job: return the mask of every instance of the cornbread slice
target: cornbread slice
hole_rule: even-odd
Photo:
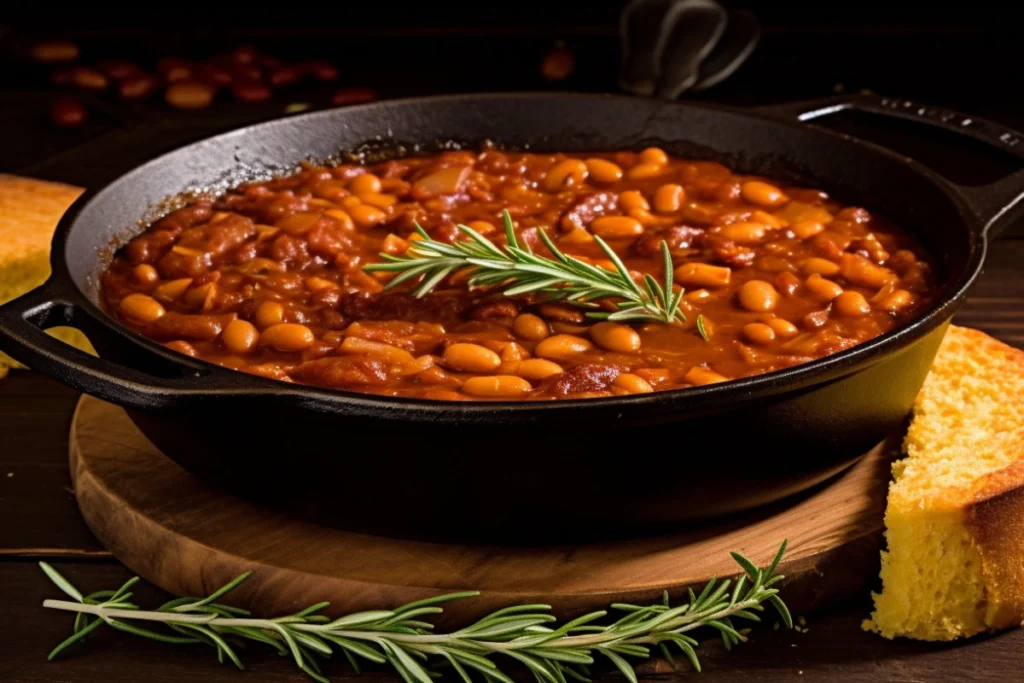
[[[949,329],[916,404],[905,443],[906,458],[894,463],[885,519],[888,550],[882,553],[882,592],[874,595],[875,611],[863,626],[884,636],[943,641],[1021,624],[1024,615],[1024,353],[997,341],[979,331],[954,326]]]
[[[6,302],[43,283],[50,273],[49,260],[50,243],[58,220],[81,193],[81,188],[58,183],[0,174],[0,303]],[[93,353],[92,346],[81,332],[72,328],[62,327],[49,331],[58,338]],[[0,378],[7,374],[7,367],[22,367],[0,352]]]

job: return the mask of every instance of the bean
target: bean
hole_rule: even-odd
[[[897,278],[892,271],[873,263],[865,257],[855,254],[846,253],[841,256],[840,263],[841,275],[852,284],[876,289]]]
[[[743,308],[753,312],[765,312],[773,310],[778,302],[779,294],[769,282],[754,279],[746,282],[740,287],[737,295],[739,302]]]
[[[487,372],[495,370],[502,363],[499,355],[493,351],[477,344],[467,343],[456,343],[446,348],[443,356],[446,364],[453,369],[461,371],[474,372]]]
[[[151,297],[140,293],[131,293],[120,301],[119,308],[126,316],[135,321],[142,324],[149,324],[157,320],[165,315],[166,311],[162,305]]]
[[[627,211],[637,209],[650,210],[650,205],[642,193],[636,190],[629,190],[622,192],[619,196],[619,203],[622,208]]]
[[[626,173],[626,177],[630,179],[645,179],[654,177],[665,173],[665,166],[661,164],[645,163],[641,163],[629,169]]]
[[[312,346],[316,339],[312,331],[304,325],[292,323],[278,323],[263,331],[260,339],[263,344],[284,352],[292,352],[301,351]]]
[[[393,364],[404,364],[414,362],[414,357],[407,350],[388,344],[365,339],[354,336],[346,336],[339,348],[343,353],[357,355],[364,355],[385,360]]]
[[[364,228],[371,227],[380,223],[387,219],[387,214],[383,211],[373,206],[365,204],[359,204],[348,209],[348,213],[356,225]]]
[[[661,368],[641,368],[634,371],[635,374],[648,382],[653,386],[657,386],[667,381],[671,378],[671,374],[667,369]]]
[[[404,253],[410,246],[408,241],[390,232],[382,241],[381,248],[382,252],[393,255]],[[419,236],[414,233],[409,239]]]
[[[641,234],[644,230],[643,225],[637,219],[625,216],[604,216],[595,219],[590,226],[591,232],[603,238],[618,238],[634,236]]]
[[[823,223],[811,220],[801,220],[791,225],[790,229],[798,240],[805,240],[815,236],[824,231],[825,227]]]
[[[741,189],[741,194],[744,199],[756,204],[767,207],[774,207],[788,202],[789,198],[778,188],[773,185],[759,181],[749,181],[742,184]]]
[[[655,210],[661,213],[671,213],[679,211],[686,197],[684,188],[680,185],[670,183],[662,185],[657,189],[653,198],[653,202]]]
[[[153,296],[166,301],[172,301],[176,300],[183,295],[193,282],[193,278],[180,278],[162,283],[153,290]]]
[[[78,58],[80,52],[78,46],[70,41],[58,40],[44,41],[34,44],[30,51],[30,55],[31,59],[37,62],[50,64],[54,63],[69,62],[73,61]]]
[[[537,309],[540,315],[547,320],[569,323],[579,324],[584,322],[585,318],[584,314],[578,309],[565,305],[554,303],[547,303],[538,305]]]
[[[158,78],[150,74],[136,74],[124,78],[118,85],[118,95],[123,99],[129,100],[140,99],[147,97],[153,93],[159,84]]]
[[[764,323],[778,335],[784,337],[791,337],[796,335],[799,330],[795,325],[787,320],[780,318],[773,318]]]
[[[777,289],[787,296],[791,296],[795,293],[802,283],[800,279],[792,273],[787,271],[781,271],[776,277],[774,283]]]
[[[655,390],[648,381],[637,375],[629,373],[620,373],[613,382],[613,386],[625,391],[630,394],[636,394],[651,393]]]
[[[179,58],[171,57],[159,59],[156,65],[156,70],[164,79],[168,83],[172,83],[187,80],[192,76],[192,68],[189,62]],[[259,77],[258,72],[255,78]]]
[[[409,242],[400,238],[394,232],[389,232],[388,235],[381,244],[381,251],[387,254],[404,254],[409,248]]]
[[[726,377],[710,370],[699,366],[695,366],[688,371],[684,378],[685,381],[698,386],[728,381]]]
[[[380,209],[386,209],[397,203],[397,197],[389,194],[368,192],[356,194],[360,201],[364,204],[376,207]]]
[[[167,89],[165,96],[166,102],[175,108],[189,110],[202,109],[210,105],[213,99],[214,93],[212,88],[205,84],[190,82],[175,82]]]
[[[382,188],[379,177],[371,173],[365,173],[355,177],[349,185],[349,189],[355,194],[364,193],[380,193]]]
[[[269,84],[274,87],[286,87],[301,81],[304,72],[298,67],[291,65],[283,65],[275,68],[270,71],[268,78]]]
[[[643,163],[661,166],[667,165],[669,161],[668,155],[662,149],[655,147],[650,147],[641,151],[639,155],[639,160]]]
[[[499,354],[502,362],[505,363],[516,361],[520,361],[526,358],[529,354],[524,347],[517,343],[513,342],[508,342],[501,347]]]
[[[481,220],[467,222],[467,226],[471,228],[480,234],[485,236],[497,232],[497,228],[490,222]]]
[[[641,346],[641,339],[639,334],[628,326],[612,322],[602,322],[590,327],[590,337],[596,344],[606,350],[616,352],[637,352]]]
[[[801,271],[808,275],[817,274],[824,276],[832,276],[840,273],[840,266],[834,262],[820,257],[811,257],[804,260],[800,265]]]
[[[913,294],[905,290],[897,290],[879,300],[878,307],[882,310],[892,313],[896,313],[912,304],[914,300]]]
[[[550,331],[548,327],[548,323],[538,316],[530,313],[525,313],[516,317],[512,325],[512,330],[515,335],[523,339],[530,341],[539,341],[544,339],[550,335]]]
[[[761,323],[749,323],[743,327],[743,333],[745,337],[756,344],[767,345],[774,341],[776,334],[772,327],[767,324]]]
[[[159,280],[159,274],[154,266],[147,264],[139,264],[132,269],[132,277],[134,281],[140,284],[147,285],[153,284]]]
[[[54,124],[61,127],[74,127],[83,124],[87,117],[87,111],[83,104],[77,99],[70,97],[62,97],[55,100],[51,108],[50,115]]]
[[[413,361],[399,364],[391,368],[391,374],[397,377],[406,377],[418,374],[435,367],[434,358],[429,355],[424,355],[414,359]]]
[[[564,371],[562,367],[553,361],[539,358],[524,360],[517,363],[513,373],[528,380],[534,381],[538,381],[550,376],[562,373]]]
[[[539,357],[555,360],[565,360],[573,358],[592,349],[593,345],[589,340],[569,334],[557,334],[539,342],[534,350],[534,354]]]
[[[302,235],[310,231],[320,219],[320,214],[311,212],[299,212],[286,215],[277,221],[275,225],[291,235],[297,236]]]
[[[572,51],[564,47],[556,47],[548,53],[542,60],[540,66],[541,75],[546,79],[555,82],[564,80],[570,76],[575,66],[575,57]]]
[[[313,292],[319,291],[327,289],[332,289],[340,287],[339,283],[328,279],[312,276],[305,279],[305,284],[308,289]]]
[[[244,355],[250,352],[256,345],[260,336],[256,327],[248,321],[237,319],[229,323],[222,332],[221,339],[226,349],[235,354]]]
[[[813,274],[805,281],[804,286],[816,299],[824,303],[831,301],[843,293],[843,288],[835,282],[824,278],[817,274]]]
[[[738,244],[747,245],[759,244],[768,232],[768,226],[761,223],[745,221],[723,226],[720,230],[720,234]]]
[[[369,88],[363,87],[350,87],[336,91],[331,97],[330,104],[336,107],[360,103],[371,102],[377,99],[377,95],[375,91]]]
[[[271,99],[272,95],[272,91],[270,87],[259,81],[241,81],[233,84],[231,90],[233,95],[238,101],[252,104],[265,102]]]
[[[589,172],[585,163],[578,159],[565,159],[554,166],[547,174],[543,182],[544,189],[550,192],[556,192],[562,189],[581,184],[586,180]]]
[[[165,344],[165,347],[176,352],[192,357],[198,357],[198,352],[193,345],[183,340],[175,340]]]
[[[598,158],[592,158],[585,161],[591,179],[600,183],[611,183],[619,181],[623,176],[623,170],[616,164],[610,161]]]
[[[109,84],[109,80],[101,73],[93,69],[86,67],[76,67],[71,70],[70,76],[71,84],[80,89],[99,91],[105,90]]]
[[[339,222],[343,230],[350,231],[354,229],[354,222],[348,213],[340,209],[328,209],[324,214]]]
[[[846,317],[861,317],[871,313],[871,306],[864,296],[858,292],[851,290],[847,290],[838,295],[833,301],[833,309],[839,314]]]
[[[467,394],[478,397],[501,398],[518,398],[532,390],[532,386],[525,379],[512,375],[497,375],[495,376],[483,376],[470,378],[463,383],[461,390]]]
[[[258,326],[264,329],[283,322],[285,311],[284,305],[276,301],[263,301],[257,308],[255,314],[255,321]]]
[[[677,281],[684,286],[701,287],[723,287],[729,284],[731,276],[731,269],[727,267],[715,266],[703,263],[691,262],[682,265],[675,269],[674,275]]]

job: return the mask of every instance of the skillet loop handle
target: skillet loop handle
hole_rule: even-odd
[[[79,294],[52,278],[42,286],[0,307],[0,348],[25,364],[78,390],[121,405],[142,410],[172,407],[183,397],[205,392],[213,375],[209,367],[168,351],[158,351],[144,346],[124,333],[115,332],[96,318],[82,301]],[[99,351],[122,362],[115,362],[89,354],[48,335],[44,329],[66,324],[81,329]],[[150,367],[151,372],[136,371],[129,363]]]
[[[829,98],[761,107],[761,111],[774,116],[808,122],[837,113],[850,110],[906,120],[942,129],[957,135],[971,138],[1016,157],[1024,162],[1024,134],[997,123],[944,108],[922,105],[908,100],[863,94],[859,95],[841,95]],[[986,234],[991,238],[1008,225],[1024,205],[1024,167],[994,182],[979,186],[968,186],[947,180],[964,199],[982,222]]]

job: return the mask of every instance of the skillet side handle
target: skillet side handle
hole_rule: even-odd
[[[153,375],[86,353],[47,334],[44,330],[53,326],[68,325],[82,328],[97,346],[103,346],[102,341],[108,341],[107,348],[118,349],[118,340],[99,339],[97,334],[101,327],[76,302],[77,297],[63,292],[61,286],[52,278],[43,285],[0,307],[0,349],[32,368],[73,388],[119,405],[145,410],[173,407],[183,396],[201,392],[208,369],[167,358],[153,358],[153,368],[175,368],[168,376]],[[127,355],[114,351],[118,358]]]
[[[806,122],[849,110],[906,120],[938,128],[957,135],[971,138],[1024,160],[1024,134],[997,123],[944,108],[922,105],[908,100],[863,94],[858,94],[760,107],[759,111],[772,116]],[[1024,167],[990,184],[978,186],[967,186],[947,180],[950,185],[961,195],[982,223],[984,232],[991,240],[1018,216],[1024,207]]]

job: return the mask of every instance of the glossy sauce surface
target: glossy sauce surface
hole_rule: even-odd
[[[913,318],[935,294],[931,260],[908,234],[863,208],[842,205],[820,191],[737,174],[716,163],[673,158],[654,147],[640,152],[553,154],[459,151],[370,165],[308,166],[288,177],[243,185],[212,201],[197,201],[162,218],[118,252],[101,281],[107,309],[126,325],[174,350],[223,366],[275,379],[349,391],[443,400],[523,400],[613,396],[695,386],[754,375],[814,360],[869,340]],[[610,268],[593,235],[602,236],[637,277],[646,272],[662,279],[661,240],[670,246],[676,285],[684,288],[682,324],[644,323],[627,325],[589,320],[581,309],[535,295],[512,298],[495,291],[466,289],[466,271],[451,275],[424,298],[414,298],[406,285],[383,291],[392,274],[363,272],[382,253],[402,255],[415,237],[414,221],[438,241],[464,239],[456,224],[466,224],[503,246],[502,212],[509,210],[519,239],[549,257],[537,233],[543,229],[563,252]],[[699,314],[708,340],[695,328]]]

